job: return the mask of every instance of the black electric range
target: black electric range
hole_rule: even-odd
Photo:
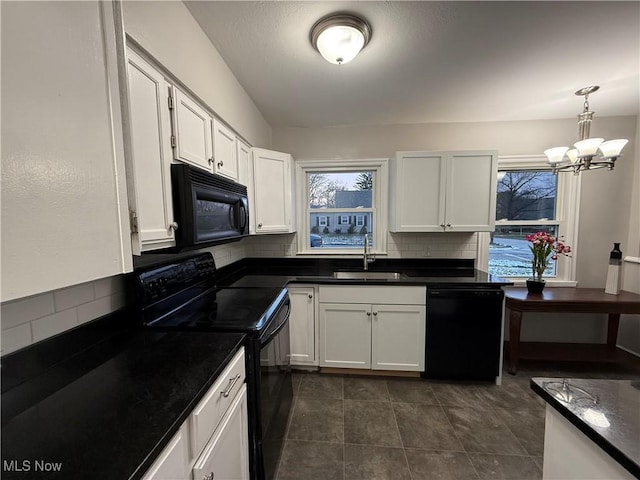
[[[216,288],[216,265],[211,254],[207,252],[136,270],[134,277],[141,323],[147,328],[197,332],[208,331],[244,333],[248,336],[245,348],[249,427],[250,463],[251,478],[255,480],[269,480],[274,478],[284,438],[293,396],[290,365],[289,326],[290,301],[286,288],[236,287]]]

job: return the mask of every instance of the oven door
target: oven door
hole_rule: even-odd
[[[260,421],[262,429],[262,450],[264,474],[263,479],[268,480],[274,479],[280,455],[284,442],[293,396],[290,359],[289,322],[290,302],[288,296],[281,306],[266,332],[260,338]]]

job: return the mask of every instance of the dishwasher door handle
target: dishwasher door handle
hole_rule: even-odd
[[[502,298],[505,293],[501,290],[465,289],[447,289],[431,290],[427,289],[427,298]]]

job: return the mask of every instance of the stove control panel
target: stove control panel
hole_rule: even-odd
[[[174,262],[137,272],[138,284],[143,296],[143,303],[147,304],[173,295],[199,283],[214,284],[216,271],[215,262],[210,253],[204,253],[199,255],[177,260]]]

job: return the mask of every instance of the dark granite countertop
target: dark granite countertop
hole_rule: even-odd
[[[67,341],[64,335],[2,358],[2,441],[3,479],[103,479],[108,480],[141,478],[244,342],[244,334],[201,333],[174,333],[128,329],[110,332],[103,325],[101,338],[97,333],[72,331],[68,335],[75,336],[74,351],[65,359],[57,352]],[[36,471],[36,461],[60,463],[60,472]],[[91,340],[82,346],[82,340]]]
[[[566,397],[561,390],[563,378],[539,378],[531,378],[531,388],[549,404],[634,476],[640,479],[640,381],[595,379],[566,379],[572,397],[571,401],[566,401]],[[591,398],[597,398],[597,403],[592,402]]]
[[[370,272],[398,272],[403,274],[399,279],[354,279],[334,278],[332,273],[338,271],[359,272],[363,271],[361,260],[351,259],[246,258],[236,264],[228,271],[220,269],[220,285],[235,287],[283,287],[291,283],[382,285],[420,285],[444,287],[496,287],[512,285],[511,281],[473,268],[474,260],[462,259],[379,259],[368,267]]]

